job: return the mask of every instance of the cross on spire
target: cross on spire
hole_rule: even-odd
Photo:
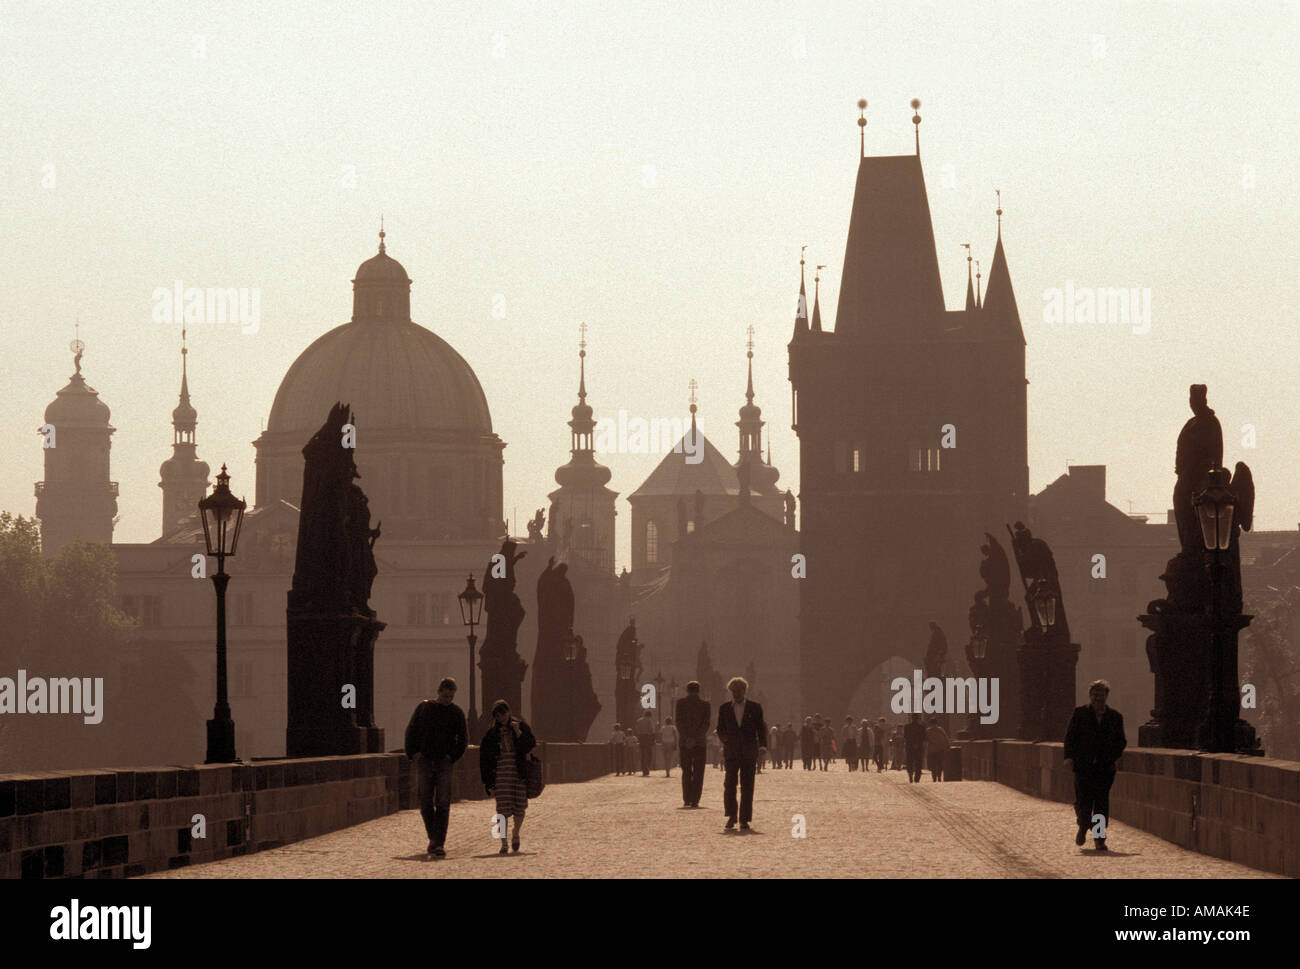
[[[696,440],[696,413],[697,409],[696,400],[696,392],[698,385],[695,379],[691,378],[688,385],[689,389],[689,409],[691,416],[691,436],[692,446],[694,447]]]

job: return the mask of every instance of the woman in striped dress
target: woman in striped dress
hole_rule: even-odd
[[[492,709],[494,722],[482,739],[480,746],[480,774],[488,794],[495,797],[497,813],[507,818],[514,817],[514,829],[509,848],[517,852],[520,846],[520,830],[527,806],[525,781],[527,769],[527,756],[537,743],[528,723],[519,718],[513,717],[507,701],[497,700]],[[508,853],[507,842],[503,829],[500,854]]]

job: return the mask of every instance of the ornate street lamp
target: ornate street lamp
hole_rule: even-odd
[[[1057,598],[1053,590],[1042,580],[1038,580],[1036,590],[1032,597],[1035,610],[1040,623],[1045,631],[1055,625]]]
[[[475,586],[473,573],[468,576],[466,588],[457,596],[460,605],[463,624],[468,627],[470,698],[468,721],[471,730],[475,730],[478,720],[476,701],[476,679],[474,665],[474,654],[477,638],[474,630],[481,618],[483,595]]]
[[[982,626],[977,626],[972,637],[972,654],[976,660],[982,660],[986,658],[989,639]]]
[[[217,557],[219,571],[211,577],[215,586],[217,603],[217,695],[213,718],[207,722],[207,755],[205,763],[232,763],[237,761],[235,745],[235,727],[228,702],[227,687],[227,659],[225,595],[230,576],[223,571],[225,557],[234,557],[247,501],[234,498],[228,487],[230,478],[224,463],[217,479],[217,485],[211,494],[199,502],[207,555]]]
[[[1229,549],[1237,496],[1227,488],[1230,473],[1225,469],[1218,469],[1209,476],[1210,483],[1207,488],[1193,496],[1193,504],[1198,514],[1204,545],[1208,551],[1217,552]]]
[[[1220,553],[1229,548],[1237,497],[1226,486],[1230,479],[1228,469],[1214,469],[1208,476],[1208,487],[1193,496],[1193,505],[1198,515],[1204,546],[1212,555],[1210,570],[1212,682],[1209,713],[1211,720],[1208,740],[1210,752],[1234,752],[1233,729],[1235,717],[1227,707],[1223,685],[1225,656],[1221,628],[1219,585]]]

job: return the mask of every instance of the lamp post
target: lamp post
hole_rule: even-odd
[[[655,694],[656,720],[658,726],[662,726],[662,694],[663,688],[666,682],[660,671],[652,681],[655,687]]]
[[[567,635],[564,641],[564,656],[566,663],[566,679],[568,683],[568,692],[569,698],[567,716],[567,739],[573,742],[578,742],[574,722],[576,659],[582,643],[582,637],[574,635],[573,628],[569,627]]]
[[[468,576],[466,588],[458,595],[463,623],[469,630],[467,637],[469,654],[470,705],[468,719],[471,731],[477,729],[478,717],[476,702],[476,678],[474,668],[474,655],[477,638],[475,632],[476,625],[480,622],[483,598],[482,593],[476,589],[473,573]]]
[[[234,498],[228,487],[230,478],[224,464],[217,478],[217,486],[212,493],[199,502],[207,555],[217,557],[218,571],[212,577],[216,591],[217,607],[217,694],[213,718],[207,722],[207,754],[205,763],[232,763],[238,760],[235,747],[235,727],[228,702],[227,685],[227,659],[225,594],[230,576],[223,571],[225,557],[234,557],[247,501]]]
[[[1033,602],[1035,611],[1046,636],[1048,632],[1055,624],[1057,598],[1055,594],[1045,582],[1039,580],[1036,591],[1033,596]]]
[[[1219,597],[1220,552],[1229,549],[1237,497],[1226,486],[1230,477],[1226,469],[1216,469],[1209,474],[1209,485],[1193,497],[1193,505],[1197,512],[1205,549],[1211,553],[1210,574],[1210,627],[1212,680],[1209,710],[1208,748],[1210,752],[1234,752],[1233,727],[1236,718],[1235,711],[1228,709],[1224,688],[1224,654]]]

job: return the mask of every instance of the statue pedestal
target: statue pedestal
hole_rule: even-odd
[[[373,687],[373,654],[376,637],[387,624],[367,616],[294,612],[294,593],[290,592],[288,623],[288,700],[286,746],[286,757],[326,756],[384,752],[384,731],[374,724]],[[343,706],[347,684],[355,688],[356,708]]]
[[[1072,643],[1032,642],[1016,650],[1020,677],[1021,718],[1017,739],[1033,741],[1062,741],[1075,708],[1076,669],[1080,646]],[[1036,629],[1026,631],[1026,638],[1032,640]]]

